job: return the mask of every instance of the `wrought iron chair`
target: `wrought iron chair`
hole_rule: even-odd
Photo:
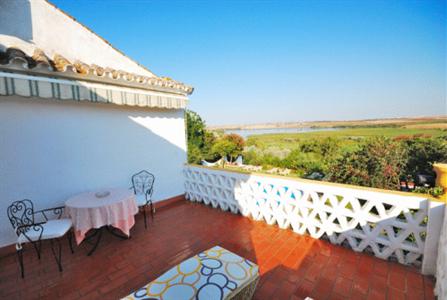
[[[147,221],[146,210],[149,205],[150,207],[151,215],[153,219],[155,211],[152,200],[151,200],[155,178],[155,176],[147,171],[143,170],[132,176],[132,185],[131,190],[132,188],[136,196],[137,206],[143,210],[145,228],[147,229]]]
[[[21,272],[21,277],[24,278],[23,249],[22,244],[31,243],[35,250],[39,260],[41,257],[41,252],[42,240],[50,240],[52,253],[58,266],[60,272],[62,272],[61,256],[62,250],[60,239],[67,234],[68,242],[72,253],[74,254],[72,242],[72,233],[71,231],[72,223],[70,219],[61,218],[63,213],[64,207],[57,207],[40,210],[35,211],[32,201],[28,199],[13,202],[8,208],[7,213],[8,217],[18,237],[16,244],[16,248]],[[54,220],[49,218],[55,217]],[[56,240],[57,250],[55,247]]]

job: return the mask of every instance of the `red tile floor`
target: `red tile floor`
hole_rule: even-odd
[[[302,299],[309,296],[317,300],[322,299],[433,299],[433,278],[421,276],[416,269],[385,261],[305,236],[298,235],[289,230],[284,230],[203,205],[182,201],[176,204],[160,209],[146,232],[140,215],[131,233],[132,237],[128,240],[120,240],[106,233],[96,252],[90,257],[85,256],[89,247],[83,244],[75,249],[75,254],[68,253],[68,243],[64,243],[63,261],[64,273],[58,272],[48,245],[44,245],[42,260],[38,261],[31,249],[25,252],[25,279],[20,279],[15,253],[0,258],[0,299],[117,299],[146,284],[186,258],[215,245],[220,245],[255,262],[260,266],[261,278],[254,299]]]

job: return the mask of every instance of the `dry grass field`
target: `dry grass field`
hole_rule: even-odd
[[[396,127],[417,126],[408,128],[437,129],[447,128],[447,116],[436,116],[434,117],[399,118],[387,119],[354,120],[350,121],[324,121],[302,122],[284,122],[274,123],[252,124],[239,124],[233,125],[209,126],[208,129],[213,130],[256,129],[287,128],[303,128],[307,127],[318,128],[324,128],[345,127],[349,128],[362,127]],[[416,127],[421,126],[423,127]]]

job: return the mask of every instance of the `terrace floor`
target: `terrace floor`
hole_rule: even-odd
[[[64,272],[59,274],[48,245],[44,245],[42,261],[38,261],[34,252],[25,250],[25,280],[20,279],[15,253],[0,258],[0,299],[19,299],[115,299],[123,297],[154,279],[173,266],[203,250],[218,245],[256,262],[260,266],[261,278],[254,299],[302,299],[309,296],[317,300],[322,299],[433,299],[433,278],[420,275],[416,269],[385,261],[305,236],[301,236],[289,230],[284,230],[203,205],[182,201],[176,204],[160,209],[146,232],[140,215],[131,233],[132,239],[120,240],[105,233],[97,251],[90,257],[85,256],[89,247],[83,244],[75,249],[75,254],[70,254],[66,242],[64,246],[63,260]]]

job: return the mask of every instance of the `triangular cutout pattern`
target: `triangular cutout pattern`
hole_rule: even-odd
[[[324,238],[335,244],[347,246],[358,252],[366,251],[380,258],[396,260],[403,264],[420,264],[424,250],[427,222],[427,203],[422,197],[420,202],[406,201],[405,196],[346,188],[333,187],[318,183],[306,183],[293,180],[274,178],[188,166],[184,170],[186,196],[188,200],[200,202],[259,220],[271,225],[275,224],[282,228],[290,228],[296,233],[309,235],[315,238]]]

